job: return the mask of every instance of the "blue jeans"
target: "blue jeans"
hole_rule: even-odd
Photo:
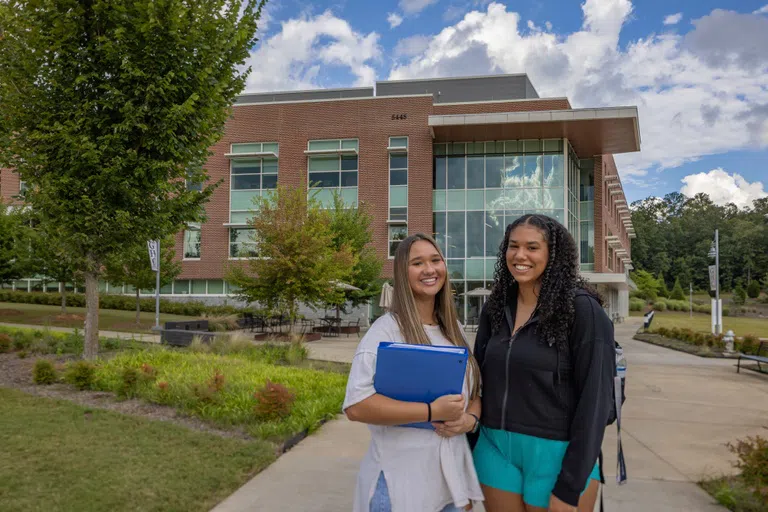
[[[382,471],[379,476],[375,490],[370,503],[369,510],[371,512],[391,512],[391,504],[386,481]],[[456,507],[452,504],[450,504],[443,508],[441,512],[463,512],[463,510]]]

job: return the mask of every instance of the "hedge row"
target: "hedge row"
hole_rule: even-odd
[[[676,339],[697,346],[704,346],[724,350],[725,346],[722,335],[714,335],[707,333],[694,331],[686,328],[679,328],[675,327],[671,328],[660,327],[649,332],[669,338]],[[746,335],[742,339],[734,341],[734,350],[746,354],[756,354],[759,348],[760,342],[759,338],[753,335]]]
[[[213,315],[217,316],[238,314],[241,310],[233,306],[208,306],[201,302],[175,302],[160,298],[160,313],[179,315],[194,316]],[[61,295],[57,293],[27,292],[0,290],[0,302],[35,304],[57,306],[61,305]],[[135,311],[136,307],[136,301],[135,297],[120,295],[100,295],[100,307],[104,309]],[[67,294],[67,305],[74,307],[85,307],[85,294]],[[155,312],[155,300],[151,298],[144,298],[140,300],[140,311]]]

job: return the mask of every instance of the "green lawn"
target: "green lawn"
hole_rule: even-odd
[[[67,318],[58,318],[62,309],[58,306],[0,302],[0,323],[8,323],[78,328],[83,329],[85,308],[67,307]],[[135,324],[135,311],[108,310],[100,309],[99,318],[99,330],[106,330],[142,333],[149,332],[155,321],[155,313],[140,312],[140,325]],[[161,324],[167,321],[180,320],[188,320],[192,317],[165,314],[161,313],[160,318]]]
[[[3,441],[0,453],[0,500],[3,512],[62,511],[207,511],[274,460],[274,446],[263,441],[242,441],[189,430],[172,424],[126,416],[102,410],[91,410],[66,402],[32,396],[0,387],[0,437]]]
[[[692,329],[696,331],[711,333],[711,317],[709,314],[695,313],[690,318],[689,313],[666,311],[655,313],[651,328],[658,328],[662,327],[671,328],[675,327]],[[736,336],[743,336],[749,334],[764,338],[768,338],[768,319],[753,318],[747,317],[723,317],[723,331],[733,330]],[[632,316],[641,316],[642,312],[631,312]]]

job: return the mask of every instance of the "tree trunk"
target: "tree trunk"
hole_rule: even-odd
[[[137,287],[136,292],[136,324],[140,326],[140,291]]]
[[[83,357],[87,360],[92,360],[96,358],[98,354],[99,344],[99,328],[98,324],[99,306],[99,302],[98,275],[94,272],[90,271],[84,273],[86,292],[86,306],[85,331],[84,352]]]
[[[61,307],[62,315],[66,315],[67,313],[67,309],[66,298],[67,300],[66,291],[66,286],[64,282],[60,282],[61,292]]]

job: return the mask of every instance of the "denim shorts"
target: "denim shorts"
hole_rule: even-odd
[[[379,476],[373,496],[370,502],[369,511],[372,512],[391,512],[391,504],[386,481],[382,471]],[[451,504],[443,508],[441,512],[464,512],[463,509],[460,509]]]
[[[548,508],[550,497],[561,471],[562,461],[569,443],[565,441],[550,440],[512,432],[481,427],[479,438],[473,452],[475,467],[481,484],[486,486],[521,495],[525,503],[535,507]],[[587,480],[583,494],[591,479],[600,480],[597,462]]]

